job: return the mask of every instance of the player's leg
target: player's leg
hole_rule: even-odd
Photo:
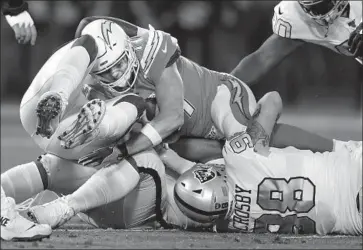
[[[39,240],[46,237],[49,237],[52,232],[51,227],[48,225],[36,224],[22,217],[16,209],[14,199],[10,197],[7,197],[2,187],[1,188],[1,240],[15,240],[24,241]]]
[[[49,203],[48,203],[30,208],[28,215],[32,217],[39,222],[51,225],[52,228],[60,226],[66,222],[79,212],[88,210],[121,199],[133,189],[137,184],[140,178],[137,169],[127,160],[123,160],[120,162],[100,169],[94,174],[80,187],[76,191],[69,195],[63,196]]]
[[[68,50],[65,51],[58,64],[55,72],[49,81],[51,82],[46,92],[42,94],[37,105],[36,111],[37,113],[37,124],[36,133],[43,137],[50,137],[55,132],[58,125],[66,111],[72,94],[78,89],[79,93],[83,81],[93,65],[93,62],[97,54],[97,46],[94,40],[88,36],[83,36],[75,41]]]
[[[36,195],[45,190],[50,190],[60,194],[68,194],[73,192],[88,180],[97,170],[93,168],[88,168],[68,160],[63,159],[51,154],[46,154],[39,157],[36,161],[16,166],[1,174],[1,183],[7,195],[15,199],[16,203],[19,203]]]
[[[145,103],[142,98],[134,94],[128,94],[123,96],[114,98],[110,100],[104,101],[98,99],[90,101],[82,107],[78,115],[68,119],[69,120],[73,120],[72,124],[68,121],[64,121],[68,125],[62,125],[62,127],[57,134],[62,146],[67,149],[71,149],[77,146],[93,141],[96,137],[115,140],[119,139],[124,135],[143,113],[145,109]]]
[[[146,222],[155,220],[155,217],[160,218],[165,198],[164,181],[164,167],[160,159],[157,155],[150,151],[140,154],[134,156],[135,162],[139,169],[140,175],[140,180],[136,187],[128,194],[123,199],[92,209],[80,214],[80,217],[86,222],[97,227],[103,228],[124,229],[145,225]]]
[[[131,157],[116,164],[103,168],[98,171],[83,185],[73,193],[46,204],[40,206],[36,206],[30,209],[30,214],[39,222],[46,223],[52,226],[53,228],[61,225],[78,213],[87,211],[119,200],[124,198],[128,195],[132,201],[123,204],[131,207],[123,207],[123,212],[128,214],[124,217],[132,220],[133,223],[144,220],[145,216],[149,215],[150,209],[146,209],[147,206],[141,205],[140,210],[134,207],[136,201],[133,199],[139,197],[129,194],[137,185],[140,179],[139,171],[147,171],[156,167],[155,161],[151,161],[147,168],[144,166],[138,166],[138,162],[135,158]],[[138,202],[141,204],[148,200],[147,196],[142,196]],[[141,162],[147,162],[151,159],[149,155],[143,155],[144,159]],[[116,216],[111,212],[110,216]]]

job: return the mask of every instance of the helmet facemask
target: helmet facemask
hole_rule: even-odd
[[[130,42],[128,40],[125,44],[125,50],[117,60],[111,65],[107,68],[101,71],[92,73],[102,87],[113,96],[118,96],[122,94],[126,93],[132,90],[136,81],[139,70],[139,62],[136,56],[136,54]]]
[[[346,9],[349,4],[348,0],[299,0],[299,3],[305,12],[315,21],[319,24],[323,26],[328,26],[332,24],[337,18],[341,16]]]

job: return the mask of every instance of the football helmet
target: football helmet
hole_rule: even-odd
[[[88,34],[93,37],[96,41],[98,49],[98,53],[96,61],[91,73],[102,87],[109,93],[115,96],[125,93],[133,89],[140,66],[134,50],[129,38],[121,26],[120,26],[114,22],[104,19],[98,19],[87,24],[82,31],[82,35]]]
[[[178,179],[174,187],[174,198],[177,205],[182,212],[188,217],[196,222],[205,223],[209,223],[218,218],[223,217],[227,214],[229,201],[228,188],[226,180],[225,169],[224,165],[212,164],[197,164],[181,175]]]
[[[335,19],[342,15],[346,8],[349,4],[349,0],[298,0],[298,1],[300,5],[307,14],[318,23],[325,26],[333,23]]]

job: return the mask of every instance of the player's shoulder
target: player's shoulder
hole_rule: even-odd
[[[282,1],[274,7],[274,13],[272,21],[272,28],[274,33],[282,37],[295,39],[296,38],[301,39],[298,33],[308,28],[311,23],[311,19],[304,11],[298,2],[299,1]]]
[[[180,55],[180,50],[177,39],[169,34],[165,32],[160,30],[156,30],[150,25],[148,30],[144,32],[138,36],[131,38],[131,40],[137,56],[140,62],[140,65],[144,76],[154,81],[160,77],[161,73],[164,69],[168,67],[178,59]]]

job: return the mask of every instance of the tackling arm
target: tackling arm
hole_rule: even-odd
[[[282,101],[280,95],[276,92],[270,92],[263,96],[258,103],[258,106],[254,115],[252,121],[247,128],[247,134],[251,137],[255,152],[259,153],[263,155],[267,155],[269,150],[270,137],[276,122],[279,118],[282,110]]]
[[[141,132],[137,136],[130,139],[125,145],[128,154],[133,155],[140,152],[157,145],[164,139],[182,126],[184,122],[183,100],[184,98],[183,82],[177,68],[175,63],[164,70],[159,82],[155,86],[156,97],[158,105],[159,111],[151,122],[145,125]],[[120,151],[124,153],[124,149]]]
[[[231,73],[233,75],[240,79],[250,86],[257,83],[259,81],[270,71],[274,68],[288,56],[298,48],[304,44],[304,42],[299,40],[290,39],[281,37],[273,33],[261,46],[258,50],[247,56],[241,60]]]
[[[186,171],[193,167],[196,163],[192,161],[187,160],[180,156],[174,151],[171,149],[162,147],[161,149],[157,150],[160,158],[167,168],[168,168],[174,171],[180,175],[181,175]]]

